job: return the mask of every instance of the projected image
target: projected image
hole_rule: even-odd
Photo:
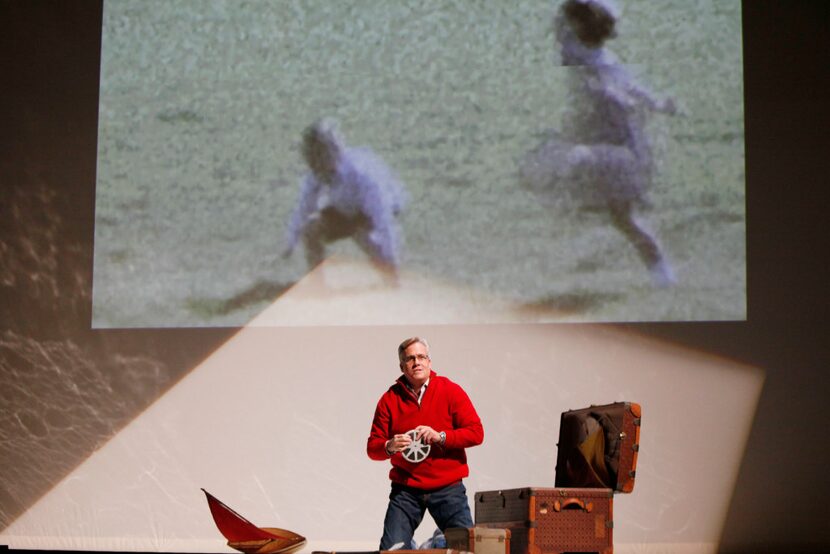
[[[103,16],[92,325],[99,328],[270,325],[725,320],[745,319],[745,204],[741,16],[740,2],[531,0],[514,3],[323,1],[301,2],[105,2]]]

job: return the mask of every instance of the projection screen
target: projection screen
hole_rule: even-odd
[[[613,78],[602,85],[602,102],[624,105],[626,121],[607,138],[609,122],[586,123],[584,90],[595,78],[567,59],[555,22],[558,4],[546,0],[514,2],[317,2],[218,2],[112,1],[103,6],[93,306],[93,328],[241,326],[279,299],[264,325],[304,325],[741,320],[745,318],[745,194],[741,16],[739,2],[624,2],[615,36],[604,44]],[[368,148],[387,167],[403,190],[404,202],[395,215],[397,280],[390,284],[372,263],[372,251],[354,234],[328,244],[323,255],[311,260],[301,242],[288,254],[286,236],[307,167],[301,152],[303,130],[322,118],[334,123],[344,146]],[[582,147],[549,155],[538,168],[532,163],[552,140]],[[630,223],[608,205],[620,190],[632,201]],[[603,148],[633,156],[646,176],[631,180],[631,169]],[[384,242],[384,230],[373,227],[366,240]]]

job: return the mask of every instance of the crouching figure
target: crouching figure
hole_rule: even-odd
[[[406,196],[402,184],[383,160],[367,147],[346,147],[332,121],[324,119],[313,124],[303,133],[302,154],[309,169],[302,179],[300,197],[289,221],[284,256],[289,256],[302,239],[309,268],[313,268],[323,261],[327,244],[348,238],[353,239],[383,274],[388,283],[397,283],[400,262],[402,237],[397,218],[405,206]]]

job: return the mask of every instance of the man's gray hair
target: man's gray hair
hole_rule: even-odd
[[[423,344],[427,351],[427,355],[429,355],[429,346],[426,340],[422,338],[415,336],[405,340],[399,345],[398,350],[399,361],[402,363],[404,362],[404,353],[407,348],[413,344],[418,343]]]

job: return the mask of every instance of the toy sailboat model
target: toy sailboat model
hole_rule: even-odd
[[[210,494],[205,489],[201,489],[205,493],[209,507],[215,523],[220,532],[228,541],[228,546],[246,554],[290,554],[302,548],[306,543],[306,538],[290,531],[277,528],[259,528]]]

